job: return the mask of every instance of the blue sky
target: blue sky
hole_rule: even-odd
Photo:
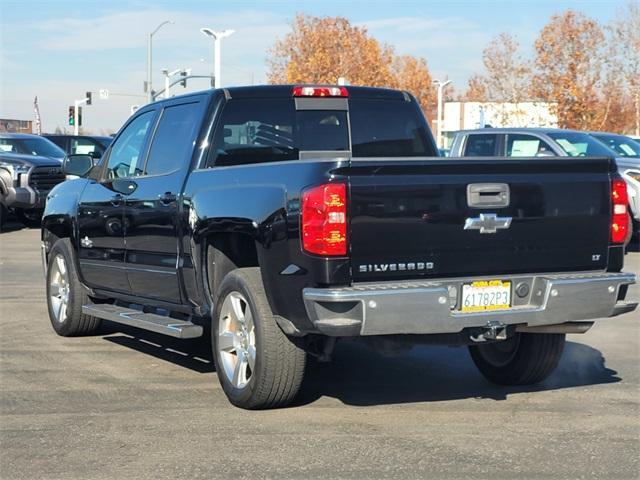
[[[164,27],[154,38],[154,82],[156,89],[162,82],[160,68],[192,68],[193,74],[209,74],[212,69],[212,42],[198,31],[203,25],[216,29],[232,28],[237,32],[223,42],[222,65],[225,85],[261,83],[265,80],[267,50],[276,38],[286,34],[291,19],[298,12],[316,15],[343,16],[355,24],[365,26],[374,37],[395,47],[397,53],[425,57],[435,78],[449,76],[458,90],[464,90],[469,75],[482,71],[481,52],[490,39],[501,32],[508,32],[517,36],[525,51],[529,51],[536,36],[551,15],[570,8],[578,10],[603,23],[609,21],[627,0],[543,0],[529,1],[507,0],[463,1],[339,1],[329,0],[303,1],[188,1],[0,0],[0,118],[33,119],[32,97],[38,95],[45,131],[51,131],[67,122],[67,107],[88,90],[108,89],[115,94],[107,101],[97,99],[84,112],[84,126],[96,133],[106,130],[116,130],[128,116],[131,104],[145,103],[142,86],[146,73],[146,33],[168,18],[176,23]],[[208,88],[207,82],[194,82],[185,91]]]

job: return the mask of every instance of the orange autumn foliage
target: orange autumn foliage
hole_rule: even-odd
[[[598,87],[601,75],[599,49],[604,41],[604,33],[598,23],[578,12],[569,10],[560,15],[554,15],[548,24],[544,27],[535,43],[536,55],[535,62],[537,71],[532,84],[532,95],[557,104],[557,111],[560,128],[595,129],[598,123],[599,98]]]
[[[369,35],[366,28],[352,25],[345,17],[317,17],[300,14],[292,20],[291,31],[283,38],[277,40],[269,52],[267,77],[269,83],[276,84],[308,83],[325,84],[336,84],[339,77],[344,77],[350,84],[397,88],[407,90],[417,98],[425,112],[429,112],[434,108],[435,91],[426,61],[412,56],[397,56],[391,47],[380,43]]]

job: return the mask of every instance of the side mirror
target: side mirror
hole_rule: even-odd
[[[62,169],[66,175],[72,175],[80,177],[86,176],[94,166],[94,162],[92,156],[87,154],[73,154],[65,157],[63,162]]]
[[[134,192],[137,188],[137,183],[131,180],[127,179],[115,179],[111,181],[111,188],[116,192],[120,193],[124,195],[128,195]]]

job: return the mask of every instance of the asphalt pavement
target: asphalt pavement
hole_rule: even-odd
[[[419,347],[408,353],[382,353],[357,342],[339,343],[333,364],[316,364],[309,372],[297,405],[281,410],[250,412],[231,407],[219,386],[211,360],[209,343],[203,340],[181,341],[108,323],[99,337],[63,338],[54,334],[47,317],[39,252],[39,231],[16,228],[0,235],[0,479],[160,479],[271,478],[288,479],[343,478],[364,479],[391,478],[589,478],[640,479],[640,313],[600,321],[585,335],[570,335],[559,369],[543,384],[521,388],[493,387],[477,372],[465,348]],[[640,252],[627,255],[627,269],[640,274]],[[640,286],[631,287],[629,298],[640,299]]]

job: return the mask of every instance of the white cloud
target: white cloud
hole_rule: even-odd
[[[66,124],[67,107],[85,91],[106,88],[113,92],[142,95],[142,84],[146,76],[146,34],[164,20],[171,19],[176,24],[164,26],[154,37],[154,86],[157,90],[162,82],[160,68],[192,68],[192,74],[209,75],[212,69],[213,42],[198,30],[204,26],[215,28],[234,28],[236,33],[223,41],[223,82],[228,85],[264,82],[266,69],[266,51],[276,38],[288,29],[288,19],[271,13],[248,10],[212,15],[203,15],[175,10],[152,9],[111,12],[92,18],[54,18],[41,22],[3,24],[3,51],[0,57],[0,73],[22,64],[20,75],[1,75],[0,107],[1,115],[29,119],[33,117],[32,103],[34,95],[38,94],[45,132]],[[128,116],[130,104],[146,103],[144,97],[113,96],[107,101],[95,100],[93,105],[84,109],[83,119],[86,127],[96,132],[104,128],[117,129]],[[187,90],[177,87],[177,94],[211,87],[207,80],[192,80]],[[29,62],[24,62],[25,52],[31,52]],[[31,32],[27,37],[22,32]]]
[[[147,33],[153,30],[157,25],[166,20],[171,20],[175,24],[164,26],[154,37],[154,44],[158,46],[166,45],[189,48],[195,45],[207,43],[207,40],[199,30],[202,26],[210,26],[217,29],[234,28],[237,34],[224,41],[233,44],[244,52],[263,48],[270,44],[275,36],[285,31],[287,27],[287,19],[271,13],[249,10],[218,14],[211,16],[174,10],[138,10],[111,13],[89,20],[82,18],[65,18],[51,19],[45,22],[34,24],[30,28],[50,36],[43,48],[51,50],[85,50],[94,51],[138,48],[141,44],[146,46]]]

